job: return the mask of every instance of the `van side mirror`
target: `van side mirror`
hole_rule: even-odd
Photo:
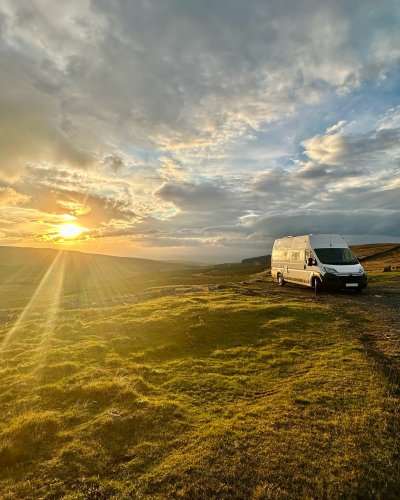
[[[310,266],[316,265],[316,263],[315,259],[312,258],[308,258],[307,261],[307,265]]]

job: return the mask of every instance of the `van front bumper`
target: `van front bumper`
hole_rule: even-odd
[[[324,288],[337,289],[346,289],[350,290],[352,289],[357,290],[363,289],[367,287],[367,278],[366,274],[358,275],[338,275],[331,273],[325,273],[322,277],[322,284]]]

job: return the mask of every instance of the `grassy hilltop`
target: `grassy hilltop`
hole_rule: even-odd
[[[399,272],[372,275],[372,287],[362,298],[349,294],[324,295],[316,301],[311,290],[293,286],[280,289],[254,263],[193,269],[156,263],[123,263],[110,257],[60,255],[52,255],[28,280],[13,278],[20,264],[0,276],[0,371],[0,397],[2,412],[0,423],[0,490],[2,498],[96,498],[321,498],[354,497],[395,498],[399,493],[399,399],[396,330],[400,289]]]

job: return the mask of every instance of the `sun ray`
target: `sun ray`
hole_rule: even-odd
[[[0,345],[0,351],[4,351],[5,348],[9,343],[14,335],[18,330],[23,322],[36,304],[42,293],[46,289],[50,283],[57,265],[63,254],[60,250],[55,257],[41,280],[31,298],[14,324],[6,334],[2,341]]]
[[[117,300],[131,292],[126,285],[126,281],[129,279],[126,274],[126,270],[124,273],[117,264],[108,259],[98,260],[100,259],[95,259],[91,268],[92,272],[90,276],[90,290],[93,290],[101,301],[110,305]],[[108,279],[106,283],[103,281],[106,276]]]
[[[38,348],[39,354],[38,364],[41,369],[45,365],[48,353],[50,343],[59,314],[61,300],[64,284],[66,265],[66,257],[64,253],[62,256],[52,274],[54,281],[54,285],[52,299],[49,305],[46,309],[44,328]]]

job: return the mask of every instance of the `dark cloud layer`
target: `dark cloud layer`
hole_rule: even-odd
[[[364,235],[367,227],[369,233],[374,235],[381,234],[390,234],[396,237],[400,238],[400,210],[393,211],[387,210],[370,210],[354,211],[350,212],[341,210],[336,210],[331,212],[312,210],[306,210],[296,213],[290,213],[268,216],[257,221],[253,226],[254,230],[253,237],[258,238],[269,237],[272,235],[279,237],[294,233],[296,234],[321,233],[335,233],[349,235]]]
[[[234,204],[233,200],[234,194],[220,186],[210,183],[196,184],[185,183],[181,184],[168,182],[162,185],[154,194],[165,201],[173,202],[176,206],[185,211],[213,212],[219,209],[225,209]]]

